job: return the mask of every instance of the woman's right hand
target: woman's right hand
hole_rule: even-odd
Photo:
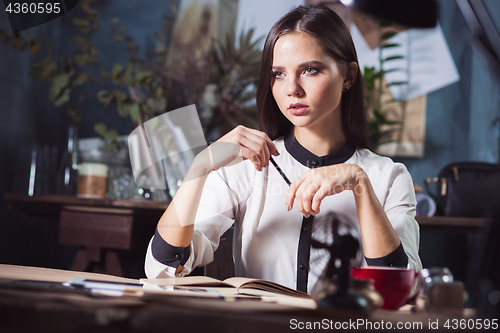
[[[236,164],[244,160],[249,159],[254,165],[256,169],[261,171],[264,167],[268,165],[271,155],[278,156],[279,154],[274,144],[268,136],[264,132],[239,125],[231,131],[212,144],[205,151],[212,156],[210,160],[211,169],[216,170],[224,166]]]

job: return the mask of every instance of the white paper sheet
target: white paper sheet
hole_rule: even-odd
[[[388,73],[385,77],[388,82],[409,81],[408,85],[391,86],[391,92],[394,98],[408,100],[437,90],[458,81],[460,78],[439,24],[433,29],[412,29],[399,33],[388,41],[392,43],[397,43],[402,46],[383,50],[383,58],[398,55],[403,55],[404,59],[393,60],[386,63],[384,69],[400,68],[404,70]],[[361,69],[367,66],[379,67],[379,48],[371,50],[354,23],[350,29],[358,53],[358,57]]]

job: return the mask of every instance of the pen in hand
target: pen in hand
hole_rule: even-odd
[[[291,185],[291,183],[284,173],[277,164],[271,156],[270,159],[271,162],[274,166],[278,172],[289,186]],[[291,207],[287,205],[288,212],[289,211],[291,210]],[[310,216],[303,215],[307,218]]]
[[[291,183],[284,173],[277,164],[271,156],[270,159],[271,162],[274,166],[278,172],[289,186],[291,185]]]

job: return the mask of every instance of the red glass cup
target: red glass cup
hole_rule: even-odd
[[[384,301],[381,309],[397,310],[408,301],[415,279],[417,274],[414,269],[406,269],[390,267],[376,267],[372,266],[362,268],[352,267],[351,272],[351,276],[360,279],[364,279],[373,280],[375,290],[380,293]]]

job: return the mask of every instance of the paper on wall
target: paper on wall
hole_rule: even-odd
[[[390,87],[392,95],[397,99],[408,100],[437,90],[458,81],[460,77],[446,42],[441,28],[439,24],[433,29],[412,29],[401,32],[389,40],[391,44],[396,42],[402,46],[383,50],[383,57],[386,58],[391,56],[402,55],[403,59],[392,60],[384,63],[384,69],[400,68],[404,70],[386,74],[385,78],[389,82],[408,81],[409,84]],[[351,24],[350,29],[357,50],[359,63],[362,70],[366,66],[379,68],[379,48],[371,50],[355,24]]]

